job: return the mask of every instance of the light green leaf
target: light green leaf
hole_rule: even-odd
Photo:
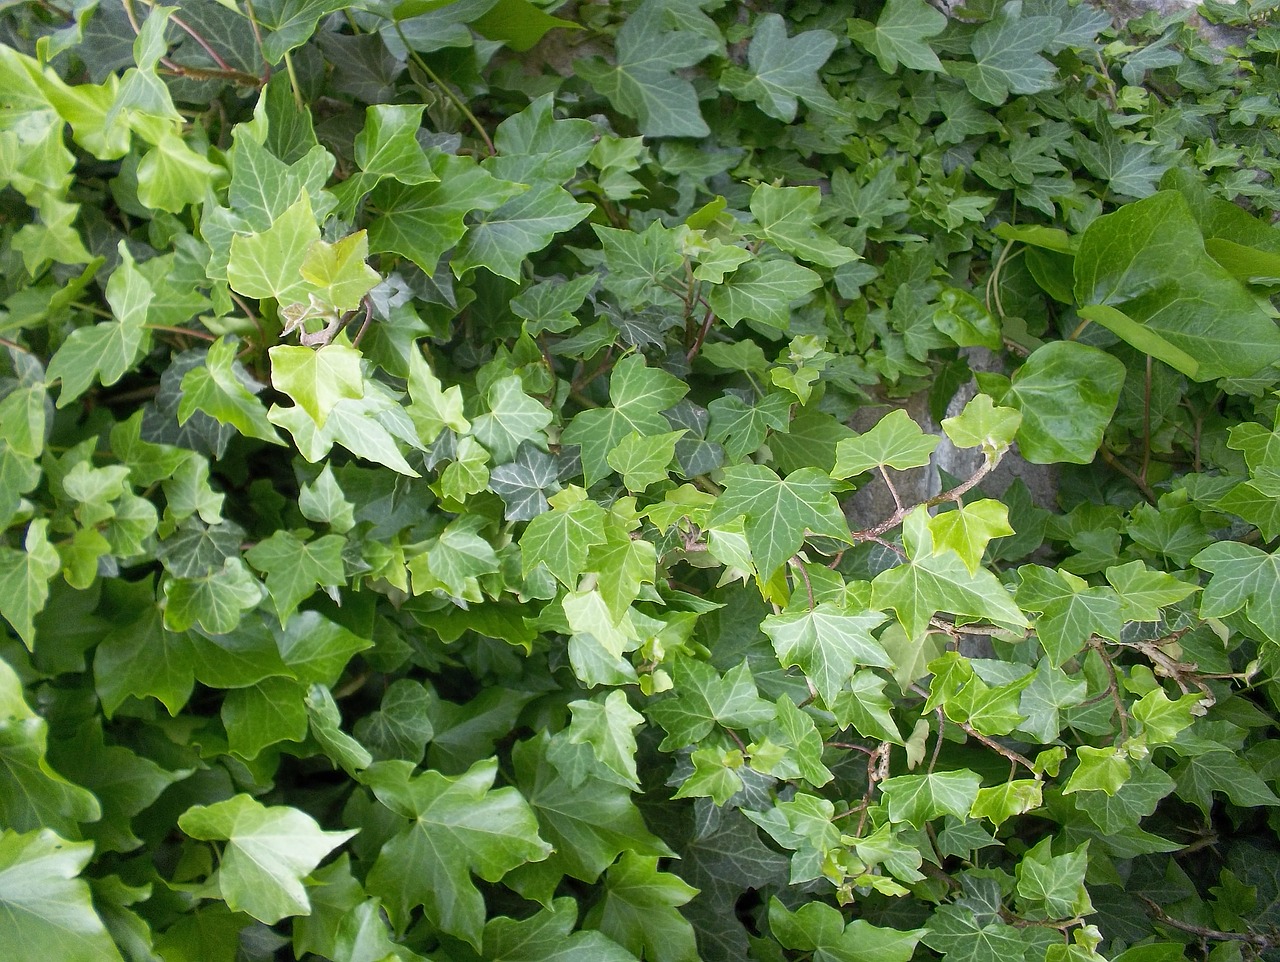
[[[240,621],[243,613],[256,606],[262,599],[264,592],[261,586],[238,557],[228,557],[222,567],[195,578],[167,578],[163,585],[165,601],[164,617],[166,628],[177,633],[197,625],[212,634],[224,634],[233,630]]]
[[[850,539],[848,524],[833,495],[834,484],[824,473],[814,468],[804,468],[782,479],[764,465],[741,465],[728,468],[724,476],[725,491],[716,501],[708,518],[711,528],[743,517],[746,536],[761,580],[766,581],[801,548],[807,534],[824,535],[846,541]]]
[[[269,349],[272,385],[290,398],[305,411],[319,427],[323,427],[332,408],[343,398],[360,399],[364,393],[363,378],[360,366],[361,352],[342,344],[327,344],[318,349],[302,346],[278,345]]]
[[[307,735],[308,719],[303,701],[304,688],[292,679],[280,677],[269,677],[247,687],[234,689],[226,694],[220,712],[230,751],[242,759],[255,760],[265,748],[283,742],[301,742]]]
[[[314,295],[321,303],[338,312],[353,310],[359,306],[363,297],[381,280],[381,276],[366,263],[368,255],[367,231],[361,230],[350,234],[333,244],[320,239],[310,245],[300,267],[301,277],[316,288]]]
[[[635,760],[636,742],[633,730],[646,723],[644,717],[630,707],[626,695],[621,691],[612,691],[602,699],[580,700],[568,703],[573,718],[566,734],[571,744],[589,745],[597,760],[632,790],[639,791],[639,783]]]
[[[1210,573],[1211,577],[1201,596],[1200,615],[1204,618],[1219,618],[1241,610],[1266,638],[1275,644],[1280,644],[1280,558],[1240,542],[1224,541],[1209,546],[1190,559],[1194,566]]]
[[[775,187],[762,183],[752,194],[750,208],[756,220],[756,227],[749,229],[749,235],[765,239],[802,260],[825,267],[833,268],[857,259],[857,254],[852,250],[839,244],[815,225],[822,194],[817,187]]]
[[[7,957],[13,962],[121,962],[121,957],[111,935],[94,909],[89,885],[78,877],[92,857],[93,844],[66,840],[47,828],[22,834],[6,829],[0,837],[0,942],[6,946]]]
[[[8,548],[0,548],[0,613],[12,626],[29,650],[34,650],[36,638],[33,620],[43,609],[48,598],[48,582],[62,569],[59,556],[47,537],[48,519],[40,518],[32,521],[28,527],[24,542],[25,550],[19,551]]]
[[[191,807],[178,818],[178,826],[191,838],[226,842],[217,876],[218,889],[230,909],[244,912],[270,925],[287,916],[308,915],[312,909],[302,882],[331,850],[357,834],[357,830],[324,832],[311,817],[292,807],[263,805],[244,793],[222,802]]]
[[[875,926],[862,918],[846,923],[843,914],[835,907],[816,901],[803,904],[793,914],[774,896],[769,903],[769,924],[771,932],[785,948],[813,953],[814,962],[907,962],[913,956],[916,944],[925,933],[924,929],[902,930]]]
[[[274,298],[283,306],[291,303],[304,302],[316,287],[303,277],[301,270],[312,244],[321,237],[309,196],[304,190],[293,204],[264,231],[233,236],[230,243],[230,257],[227,267],[227,278],[232,288],[241,294],[255,298]]]
[[[424,107],[419,104],[376,104],[366,108],[365,123],[361,132],[355,139],[355,159],[362,171],[379,176],[389,176],[405,184],[412,185],[438,181],[438,176],[417,137]]]
[[[963,820],[968,817],[979,792],[980,777],[969,770],[927,773],[926,774],[897,776],[881,782],[880,787],[886,800],[890,820],[895,823],[906,822],[917,828],[922,828],[926,822],[943,815],[952,815]]]
[[[179,424],[184,424],[197,412],[210,416],[222,424],[229,424],[242,434],[276,444],[284,443],[269,420],[264,406],[246,386],[247,374],[240,376],[235,360],[236,340],[221,337],[209,347],[204,365],[192,368],[183,375],[177,416]]]
[[[576,585],[579,574],[585,569],[589,551],[593,545],[603,544],[606,540],[604,525],[606,514],[603,508],[588,498],[581,488],[571,487],[550,499],[553,509],[538,516],[531,521],[520,540],[524,572],[526,576],[541,562],[563,584],[572,590]]]
[[[884,622],[886,616],[880,611],[849,612],[829,602],[823,602],[811,610],[792,611],[767,617],[760,629],[770,637],[781,664],[785,667],[798,666],[813,683],[827,706],[834,706],[839,693],[853,674],[861,667],[891,668],[889,657],[870,631]]]
[[[1056,17],[1023,15],[1021,7],[1002,7],[994,18],[981,26],[973,36],[971,46],[974,62],[949,62],[946,67],[948,73],[961,78],[974,96],[987,103],[998,106],[1006,101],[1010,93],[1035,94],[1054,86],[1055,66],[1040,54],[1050,46],[1061,29],[1061,21]]]
[[[677,660],[673,666],[674,695],[652,704],[648,712],[650,718],[662,726],[668,733],[661,746],[664,752],[700,742],[718,724],[726,728],[744,729],[769,721],[775,717],[775,706],[759,696],[754,679],[745,661],[721,677],[709,664],[685,657]]]
[[[928,523],[934,539],[934,552],[955,551],[971,572],[976,573],[981,565],[984,552],[992,539],[1015,534],[1008,521],[1008,508],[1000,502],[990,499],[984,499],[959,506],[956,510],[943,512],[930,518]]]
[[[790,325],[790,311],[793,304],[821,286],[821,278],[814,272],[798,264],[781,260],[752,260],[734,272],[725,283],[712,287],[707,299],[716,316],[731,326],[744,319],[755,322],[785,334]]]
[[[471,431],[471,423],[465,418],[461,388],[455,385],[443,390],[441,383],[419,350],[414,350],[409,353],[409,376],[408,387],[411,403],[406,410],[417,430],[419,441],[424,445],[432,444],[446,427],[461,435]]]
[[[1063,795],[1081,791],[1101,791],[1113,797],[1130,776],[1130,765],[1118,746],[1099,748],[1083,745],[1075,749],[1079,763],[1062,789]]]
[[[941,423],[944,432],[954,445],[959,448],[980,447],[989,458],[1006,450],[1013,440],[1022,422],[1022,415],[1016,408],[996,406],[987,394],[976,394],[965,406],[959,415],[943,419]]]
[[[123,240],[118,246],[121,262],[108,281],[106,295],[116,320],[75,329],[50,360],[46,375],[46,382],[61,381],[62,385],[57,404],[61,409],[81,395],[97,378],[105,387],[114,384],[137,363],[149,344],[149,337],[145,327],[148,309],[154,296],[151,285],[140,271]]]
[[[599,931],[572,931],[577,920],[578,910],[575,899],[566,897],[556,899],[532,917],[519,921],[503,916],[495,917],[485,924],[483,942],[485,958],[505,962],[637,962],[635,956]]]
[[[998,827],[1010,818],[1037,809],[1042,803],[1042,782],[1035,779],[1014,779],[993,787],[980,789],[969,814],[973,818],[986,818]]]
[[[883,417],[868,431],[855,437],[839,441],[836,446],[836,463],[831,473],[834,478],[850,478],[878,466],[886,466],[904,470],[928,464],[933,452],[940,440],[936,435],[926,435],[916,422],[902,409],[896,409]]]
[[[655,435],[643,436],[636,432],[629,433],[607,456],[606,463],[623,477],[623,481],[629,491],[641,493],[652,484],[668,479],[670,466],[675,457],[676,442],[688,432],[682,430]]]
[[[338,586],[346,582],[341,552],[346,542],[342,535],[332,534],[307,542],[290,531],[279,530],[247,551],[244,557],[253,567],[266,574],[266,585],[283,627],[296,610],[299,603],[312,595],[319,586]]]

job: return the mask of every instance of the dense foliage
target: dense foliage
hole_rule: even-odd
[[[921,0],[823,2],[343,0],[43,0],[0,7],[0,952],[7,962],[385,960],[963,962],[1242,960],[1280,951],[1280,740],[1280,447],[1275,292],[1280,289],[1280,31],[1271,1],[1204,7],[1235,34],[1218,50],[1182,17],[1128,22],[1069,0],[979,0],[950,19]],[[1002,474],[1013,461],[1041,466],[1035,489]]]

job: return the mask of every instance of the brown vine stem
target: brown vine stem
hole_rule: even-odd
[[[1029,771],[1035,773],[1034,763],[1021,754],[1003,745],[992,738],[979,732],[967,722],[959,722],[959,726],[968,734],[986,746],[1004,757],[1011,762],[1023,766]]]
[[[1106,463],[1124,476],[1136,486],[1146,501],[1153,506],[1157,504],[1158,498],[1155,492],[1146,481],[1117,458],[1106,446],[1099,448],[1099,454]]]
[[[809,576],[805,568],[804,563],[798,556],[790,558],[789,562],[793,569],[799,573],[806,587],[809,609],[812,611],[816,606],[815,598],[811,581]]]
[[[1280,945],[1280,937],[1255,933],[1235,933],[1218,930],[1181,921],[1170,916],[1153,900],[1144,895],[1138,895],[1157,921],[1184,932],[1206,939],[1218,941],[1231,941],[1244,942],[1264,949]]]
[[[0,346],[21,352],[27,354],[33,354],[32,351],[16,342],[6,338],[0,337]]]
[[[150,324],[141,325],[144,329],[187,336],[206,341],[213,342],[217,340],[217,336],[209,333],[175,326]]]
[[[1000,462],[1002,453],[985,460],[983,465],[968,479],[955,487],[932,497],[922,502],[908,506],[902,505],[894,491],[898,507],[888,519],[872,527],[852,533],[854,540],[873,541],[881,542],[881,536],[901,523],[908,513],[921,504],[929,508],[950,501],[959,505],[963,496],[991,473]]]
[[[708,308],[695,338],[686,355],[686,360],[691,363],[698,354],[713,323],[715,318],[713,311]]]

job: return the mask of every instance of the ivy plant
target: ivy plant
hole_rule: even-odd
[[[1280,953],[1280,405],[1280,185],[1280,29],[1266,0],[1116,21],[1104,9],[1068,0],[978,0],[945,16],[925,1],[453,0],[38,0],[0,4],[0,952],[11,962],[478,962],[785,962],[1156,962],[1265,960]]]

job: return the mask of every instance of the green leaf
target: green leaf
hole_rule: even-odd
[[[699,892],[676,876],[657,870],[658,858],[624,852],[619,860],[606,872],[603,898],[588,914],[586,924],[599,930],[634,954],[656,962],[698,962],[693,928],[678,910]]]
[[[501,962],[636,962],[636,957],[599,931],[572,931],[577,920],[578,911],[577,904],[573,899],[565,897],[556,899],[533,917],[519,921],[504,917],[493,918],[485,926],[483,940],[485,958]]]
[[[675,694],[651,705],[649,717],[669,733],[660,746],[664,752],[700,742],[718,724],[726,728],[745,729],[772,719],[775,713],[774,707],[759,696],[752,674],[745,661],[721,677],[709,664],[686,657],[675,660],[672,670]]]
[[[623,477],[623,481],[629,491],[640,493],[653,484],[668,478],[670,465],[675,457],[676,442],[688,432],[682,430],[644,437],[635,431],[628,435],[606,456],[606,463]]]
[[[847,923],[839,909],[816,901],[803,904],[794,913],[787,910],[775,896],[769,902],[769,924],[771,932],[785,948],[813,953],[814,962],[908,962],[914,953],[916,945],[925,933],[925,929],[902,930],[875,926],[861,918]]]
[[[341,344],[328,344],[319,348],[279,345],[269,349],[272,373],[272,385],[290,398],[305,411],[322,428],[332,408],[343,398],[360,399],[364,394],[363,378],[360,367],[360,352]]]
[[[1137,349],[1169,365],[1180,372],[1196,380],[1199,372],[1199,362],[1193,357],[1175,346],[1150,327],[1138,323],[1119,310],[1107,305],[1100,304],[1081,307],[1077,311],[1081,318],[1101,325]]]
[[[986,818],[998,827],[1010,818],[1039,808],[1042,803],[1042,783],[1035,779],[1015,779],[994,787],[980,789],[973,804],[970,814],[972,818]]]
[[[965,406],[959,415],[943,419],[941,423],[944,432],[954,445],[959,448],[980,447],[989,458],[1006,450],[1013,440],[1021,424],[1022,415],[1016,408],[996,406],[987,394],[976,394]]]
[[[438,180],[409,184],[386,179],[374,189],[367,201],[377,213],[367,229],[370,253],[396,253],[408,258],[430,276],[442,255],[460,241],[466,232],[463,217],[472,210],[492,211],[525,190],[526,186],[496,178],[469,157],[449,155],[433,159],[432,168]]]
[[[321,237],[309,196],[304,190],[293,204],[264,231],[248,234],[237,234],[231,238],[227,275],[231,287],[241,294],[256,298],[275,298],[282,305],[304,301],[316,288],[303,277],[301,270],[311,245]]]
[[[496,274],[517,282],[522,279],[521,270],[528,256],[546,247],[555,235],[569,230],[583,220],[593,209],[591,205],[577,202],[564,188],[554,184],[539,184],[490,212],[483,212],[469,227],[449,265],[459,278],[470,269],[483,266]]]
[[[826,799],[798,791],[791,800],[776,803],[772,809],[762,812],[744,809],[742,813],[762,828],[777,842],[784,847],[793,850],[790,878],[793,885],[821,877],[829,853],[841,845],[840,832],[832,822],[835,811],[833,804]]]
[[[178,408],[178,422],[183,425],[196,413],[207,415],[222,424],[229,424],[242,434],[276,444],[284,444],[268,418],[266,409],[244,383],[248,377],[237,372],[235,340],[221,337],[210,346],[204,365],[191,368],[183,377],[181,383],[181,398]]]
[[[1062,789],[1063,795],[1081,791],[1101,791],[1110,796],[1114,796],[1130,777],[1130,765],[1118,747],[1096,748],[1084,744],[1075,750],[1079,763]]]
[[[318,240],[310,245],[300,267],[301,277],[316,288],[313,295],[316,301],[332,310],[341,312],[356,309],[370,290],[381,281],[381,276],[366,263],[368,255],[368,243],[366,231],[361,230],[348,235],[335,243]]]
[[[548,454],[538,450],[532,443],[521,444],[514,461],[494,467],[489,473],[488,487],[503,499],[507,521],[532,520],[549,509],[548,497],[560,489],[555,459]]]
[[[91,843],[69,841],[46,829],[21,834],[6,829],[0,837],[0,939],[13,962],[122,962],[113,938],[94,909],[89,885],[78,877],[92,857],[93,847]]]
[[[748,71],[730,67],[722,75],[721,86],[738,99],[754,101],[766,115],[787,123],[794,121],[798,110],[798,101],[803,100],[811,106],[824,107],[830,106],[833,100],[819,81],[818,71],[828,60],[838,43],[835,36],[824,30],[805,31],[793,38],[788,38],[784,19],[777,13],[768,13],[757,19],[748,53]]]
[[[1234,804],[1245,808],[1280,805],[1280,800],[1261,777],[1240,757],[1228,751],[1210,751],[1184,760],[1172,773],[1177,783],[1177,795],[1198,807],[1208,818],[1214,792],[1221,792]]]
[[[474,419],[471,426],[473,434],[490,452],[496,461],[505,462],[513,460],[522,442],[531,441],[541,446],[544,440],[543,430],[551,421],[553,416],[547,408],[525,394],[519,376],[509,376],[493,381],[487,392],[488,412]]]
[[[572,590],[576,585],[579,574],[585,569],[591,546],[606,543],[604,524],[606,514],[603,508],[587,498],[580,488],[572,487],[552,498],[553,510],[542,514],[532,520],[520,540],[524,571],[526,576],[541,562],[563,585]]]
[[[850,478],[878,466],[886,466],[904,470],[928,464],[933,452],[940,440],[936,435],[926,435],[904,409],[896,409],[883,417],[868,431],[855,437],[842,440],[836,444],[836,463],[831,473],[834,478]]]
[[[961,347],[981,346],[998,351],[1002,345],[1002,334],[999,323],[977,298],[963,290],[948,288],[939,295],[940,307],[932,314],[932,322],[937,329]]]
[[[789,329],[791,306],[821,286],[821,278],[809,269],[789,261],[777,260],[761,261],[753,260],[736,270],[725,283],[712,288],[707,299],[716,316],[731,326],[744,319],[758,323],[770,329],[785,333]]]
[[[1097,140],[1078,135],[1073,141],[1081,161],[1089,172],[1106,181],[1113,193],[1134,198],[1146,198],[1155,191],[1156,183],[1170,165],[1155,160],[1158,147],[1145,142],[1123,139],[1113,127],[1111,116],[1100,104],[1092,130]]]
[[[636,791],[640,789],[635,759],[636,741],[633,730],[645,723],[645,717],[631,709],[624,692],[614,690],[601,700],[580,700],[568,703],[573,718],[567,732],[568,742],[578,745],[589,745],[597,761],[621,780],[622,784]]]
[[[908,562],[882,572],[872,582],[871,605],[877,609],[893,608],[910,639],[919,639],[931,620],[940,610],[971,618],[987,618],[999,624],[1026,628],[1027,621],[1006,590],[991,572],[981,568],[972,573],[954,551],[934,555],[924,510],[917,507],[907,519],[907,524],[916,528],[923,540],[912,552]]]
[[[305,704],[311,733],[328,757],[354,778],[362,770],[372,764],[373,758],[365,747],[341,730],[341,713],[328,687],[314,682],[309,688],[305,697]]]
[[[924,0],[888,0],[874,26],[868,22],[854,19],[848,22],[848,35],[857,44],[875,56],[882,70],[889,74],[896,73],[899,63],[909,69],[942,72],[943,68],[936,55],[925,41],[941,33],[947,24],[946,16],[927,4]]]
[[[1020,452],[1029,462],[1042,464],[1062,462],[1082,464],[1090,463],[1102,441],[1103,432],[1115,411],[1125,377],[1125,367],[1118,359],[1098,349],[1072,341],[1054,341],[1041,346],[1030,355],[1016,374],[1004,401],[1022,414],[1022,421],[1017,436]]]
[[[693,773],[684,780],[673,798],[709,797],[717,806],[724,806],[743,786],[742,778],[737,772],[743,765],[743,752],[736,748],[726,751],[714,748],[692,750],[689,759],[693,766]]]
[[[832,493],[835,485],[824,473],[814,468],[804,468],[782,479],[764,465],[740,465],[725,470],[725,491],[716,501],[708,518],[708,525],[714,527],[743,517],[747,540],[761,580],[768,581],[783,564],[800,550],[807,534],[824,535],[846,541],[850,539],[848,524]]]
[[[1206,254],[1203,239],[1184,197],[1176,191],[1163,191],[1097,219],[1084,231],[1075,261],[1075,295],[1081,304],[1110,306],[1197,362],[1195,378],[1247,377],[1280,358],[1280,332],[1246,288]],[[1141,343],[1131,342],[1140,350],[1156,353]]]
[[[256,759],[264,749],[281,742],[300,742],[307,736],[308,720],[303,700],[304,688],[289,678],[273,677],[263,679],[255,684],[228,692],[222,704],[221,717],[226,731],[230,751],[244,760]]]
[[[961,819],[966,819],[977,798],[980,782],[979,776],[967,770],[920,775],[901,775],[886,780],[879,784],[886,800],[890,820],[895,823],[906,822],[917,828],[922,828],[927,821],[949,814]]]
[[[0,548],[0,614],[7,620],[30,650],[34,650],[36,639],[33,619],[44,607],[49,594],[48,582],[62,569],[59,556],[47,537],[48,519],[42,518],[31,521],[24,540],[25,551],[18,551],[8,548]]]
[[[1241,610],[1269,641],[1280,645],[1280,558],[1239,542],[1226,541],[1210,545],[1190,559],[1193,565],[1212,574],[1201,596],[1200,615],[1204,618],[1220,618]]]
[[[57,404],[61,409],[85,392],[96,378],[104,387],[114,384],[133,368],[149,345],[149,335],[144,325],[155,292],[139,269],[123,240],[118,246],[121,262],[107,283],[106,295],[115,319],[75,329],[50,360],[46,374],[46,382],[62,381]]]
[[[185,631],[197,625],[212,634],[224,634],[233,630],[240,621],[243,613],[256,606],[263,599],[263,589],[239,557],[228,557],[222,566],[195,578],[165,579],[163,586],[165,602],[164,617],[166,627],[175,632]]]
[[[341,555],[345,540],[339,535],[328,535],[306,543],[291,532],[280,530],[245,553],[246,560],[258,570],[266,574],[266,585],[283,627],[296,610],[298,604],[313,594],[318,586],[337,586],[345,583],[345,573]]]
[[[710,418],[706,434],[709,440],[723,444],[729,462],[738,462],[758,450],[770,430],[778,432],[788,432],[793,399],[783,392],[771,392],[750,406],[735,394],[727,394],[711,401],[707,408]]]
[[[582,446],[583,473],[586,485],[590,487],[609,473],[608,455],[632,432],[644,437],[669,433],[671,424],[659,413],[677,404],[687,391],[687,385],[665,371],[647,367],[641,354],[631,354],[617,364],[610,379],[610,408],[586,410],[578,414],[563,432],[563,441]]]
[[[1050,918],[1077,917],[1092,914],[1093,907],[1084,884],[1088,858],[1088,841],[1072,852],[1056,856],[1051,853],[1053,838],[1045,838],[1027,852],[1016,867],[1016,893],[1019,899],[1031,903]]]
[[[590,121],[576,118],[559,120],[554,117],[554,96],[545,94],[533,100],[528,107],[504,120],[494,132],[494,143],[498,153],[484,161],[487,170],[505,180],[530,183],[539,181],[554,185],[561,185],[572,180],[578,169],[588,158],[596,143],[596,126]]]
[[[617,33],[615,44],[616,65],[611,67],[595,59],[574,62],[575,72],[624,114],[637,120],[641,132],[647,137],[704,137],[710,132],[698,109],[698,99],[693,84],[675,72],[695,65],[716,49],[717,41],[690,31],[666,29],[666,4],[661,0],[645,0],[626,20]]]
[[[268,32],[261,42],[262,57],[271,65],[277,65],[286,54],[305,43],[315,32],[319,20],[345,6],[340,0],[269,0],[255,6],[254,17]]]
[[[367,174],[392,177],[405,185],[413,185],[438,181],[439,177],[417,137],[424,107],[419,104],[375,104],[366,108],[364,128],[354,141],[356,163]]]
[[[962,79],[972,94],[984,102],[998,106],[1007,100],[1010,93],[1036,94],[1054,86],[1054,65],[1040,54],[1053,42],[1061,28],[1061,21],[1054,17],[1023,15],[1020,7],[1001,7],[994,18],[980,27],[973,35],[971,46],[974,62],[949,62],[946,66],[947,72]]]
[[[470,877],[473,872],[485,881],[496,882],[517,866],[546,858],[553,849],[539,837],[534,812],[515,788],[492,788],[497,772],[496,758],[475,763],[466,773],[452,778],[431,770],[415,776],[413,763],[400,761],[377,762],[364,772],[363,779],[384,806],[408,822],[382,848],[366,882],[370,892],[382,898],[397,929],[406,927],[412,908],[421,905],[432,925],[480,948],[485,912],[483,898]]]
[[[750,208],[756,220],[756,227],[751,229],[752,235],[765,239],[802,260],[822,266],[832,268],[857,259],[855,252],[840,245],[815,225],[822,194],[817,187],[803,187],[785,188],[761,184],[752,194]]]
[[[90,792],[70,782],[51,767],[46,757],[48,726],[44,719],[31,710],[24,698],[21,680],[6,661],[0,660],[0,771],[4,776],[0,784],[0,818],[5,826],[18,831],[33,831],[44,826],[72,837],[79,834],[78,822],[93,822],[101,818],[102,811],[98,801]]]
[[[1119,594],[1111,588],[1093,587],[1071,574],[1058,572],[1036,565],[1025,565],[1020,570],[1022,581],[1017,593],[1018,604],[1025,610],[1044,612],[1036,621],[1037,635],[1054,668],[1059,667],[1081,650],[1093,634],[1119,642],[1123,619],[1124,603]]]
[[[811,610],[772,615],[763,620],[761,629],[772,641],[780,663],[785,667],[798,666],[812,682],[827,706],[833,706],[840,691],[859,668],[866,666],[889,668],[891,664],[888,655],[869,631],[884,622],[885,614],[877,611],[849,612],[829,602],[823,602]]]
[[[1003,503],[989,499],[982,499],[933,516],[928,522],[934,541],[934,553],[951,550],[958,554],[972,573],[977,573],[987,546],[992,539],[1015,534],[1008,521],[1008,509]]]
[[[1174,791],[1176,782],[1157,765],[1148,761],[1137,766],[1127,780],[1111,796],[1102,791],[1076,794],[1075,806],[1089,815],[1090,819],[1106,834],[1115,835],[1139,824],[1141,819],[1153,813],[1162,799]]]
[[[191,838],[226,842],[217,875],[218,891],[233,911],[243,911],[270,925],[285,917],[310,914],[311,906],[302,882],[334,848],[356,835],[357,831],[322,831],[313,818],[292,807],[263,805],[244,793],[225,801],[191,807],[178,818],[178,826]]]
[[[928,946],[944,955],[951,962],[997,962],[1001,960],[1018,960],[1025,957],[1026,947],[1021,930],[996,920],[982,924],[971,909],[952,904],[939,907],[929,920],[926,933],[921,940]]]
[[[421,683],[407,678],[402,678],[390,684],[382,697],[379,709],[366,715],[358,721],[353,732],[358,740],[369,747],[372,756],[378,760],[401,759],[417,764],[421,762],[428,743],[434,734],[434,727],[429,713],[433,703],[432,695]]]

